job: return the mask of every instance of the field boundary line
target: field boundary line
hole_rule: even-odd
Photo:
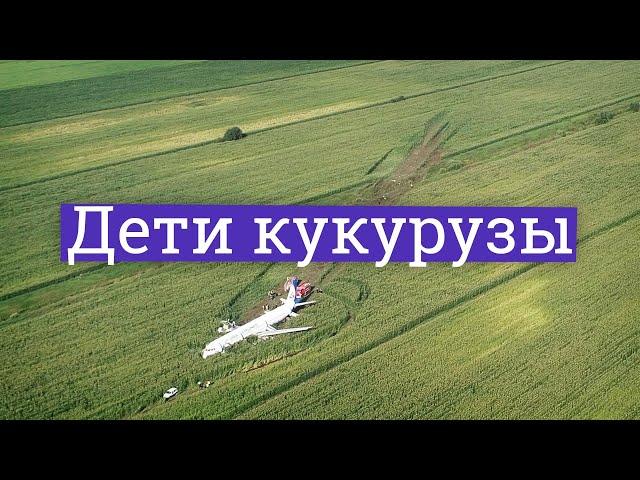
[[[447,159],[479,149],[522,135],[529,133],[536,130],[544,128],[581,116],[588,114],[600,109],[615,105],[622,102],[627,101],[640,96],[639,92],[609,101],[604,102],[592,107],[558,117],[554,119],[521,129],[494,139],[467,147],[444,155],[443,158]]]
[[[292,203],[292,205],[301,205],[316,201],[322,199],[330,197],[339,193],[343,193],[344,192],[373,182],[377,178],[368,178],[333,190],[303,199]]]
[[[107,266],[107,263],[100,263],[81,270],[77,270],[73,272],[41,282],[32,285],[0,295],[0,302],[2,302],[43,288],[75,278],[81,275],[99,270]]]
[[[443,86],[427,91],[399,96],[338,111],[298,120],[262,128],[251,131],[245,132],[248,136],[262,133],[277,129],[319,120],[363,110],[390,105],[412,99],[439,93],[491,81],[498,79],[530,72],[539,69],[551,67],[565,63],[572,62],[572,60],[563,60],[521,69],[505,73],[456,84]]]
[[[38,120],[22,122],[0,126],[0,130],[7,128],[29,125],[44,122],[68,118],[79,117],[94,113],[115,110],[169,100],[182,97],[189,98],[187,97],[213,92],[262,84],[272,82],[286,80],[292,78],[357,67],[371,64],[384,62],[386,60],[371,60],[358,63],[299,73],[291,75],[276,77],[217,88],[196,90],[189,92],[166,96],[144,101],[126,103],[118,106],[101,108],[68,115],[60,115]],[[107,75],[94,78],[102,78],[115,75]]]
[[[383,156],[374,162],[368,169],[365,174],[365,175],[369,175],[375,171],[394,149],[390,149],[390,150],[386,152]]]
[[[411,331],[428,321],[459,306],[463,305],[496,288],[506,284],[537,267],[546,263],[530,263],[522,266],[492,281],[480,286],[445,304],[432,310],[424,315],[420,316],[396,329],[330,362],[324,366],[309,371],[261,396],[223,418],[235,418],[280,395],[320,375],[328,372],[361,356]],[[622,225],[640,215],[640,210],[636,210],[587,234],[582,238],[577,240],[577,246],[608,232],[614,228]]]
[[[519,70],[495,76],[487,77],[456,85],[443,87],[430,91],[393,98],[360,106],[312,117],[245,132],[247,136],[263,133],[300,124],[324,119],[340,115],[401,102],[413,98],[429,95],[488,81],[524,73],[534,70],[571,62],[566,60]],[[88,167],[43,177],[26,182],[0,187],[0,193],[30,186],[37,184],[112,167],[187,150],[198,148],[216,143],[221,143],[221,137],[212,139],[145,154],[118,161]]]
[[[203,141],[198,143],[185,145],[166,150],[149,153],[109,163],[102,164],[61,173],[44,177],[19,184],[9,185],[0,187],[0,193],[2,193],[38,184],[82,174],[122,165],[156,157],[177,153],[182,151],[200,147],[215,143],[220,143],[220,138]],[[226,164],[233,160],[227,160],[210,166]]]

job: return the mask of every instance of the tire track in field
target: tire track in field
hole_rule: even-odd
[[[370,60],[348,65],[332,67],[324,69],[277,77],[210,89],[195,90],[190,92],[182,93],[160,97],[150,100],[140,101],[127,103],[116,106],[94,109],[68,115],[60,115],[38,120],[22,122],[0,126],[0,130],[13,127],[29,125],[49,121],[83,116],[88,114],[125,108],[184,97],[186,98],[207,93],[262,84],[272,82],[280,81],[298,77],[351,68],[382,62],[385,60]],[[102,78],[110,75],[105,75],[97,78]]]
[[[488,283],[471,290],[454,300],[432,310],[426,314],[415,319],[351,352],[347,353],[323,366],[309,371],[292,380],[249,402],[229,414],[227,418],[236,418],[243,414],[272,399],[284,394],[295,387],[351,361],[407,333],[428,321],[459,306],[463,305],[496,288],[504,285],[545,263],[530,263],[522,266]],[[607,232],[639,216],[640,210],[636,210],[585,235],[575,243],[579,245]]]
[[[491,81],[502,78],[517,75],[544,68],[550,67],[569,62],[565,60],[518,70],[462,83],[446,86],[423,92],[393,98],[360,106],[293,121],[245,132],[246,136],[259,134],[304,123],[311,122],[354,112],[378,107],[382,107],[411,99],[430,95]],[[198,148],[221,142],[221,137],[211,139],[170,149],[153,152],[117,161],[43,177],[26,182],[0,187],[0,193],[30,186],[37,184],[90,172],[104,169],[187,150]]]
[[[292,205],[302,205],[306,204],[330,197],[337,194],[349,191],[355,188],[369,184],[376,180],[376,178],[370,178],[368,179],[362,180],[336,189],[300,200],[292,203]]]
[[[490,146],[523,135],[554,125],[595,112],[603,108],[610,107],[635,98],[640,97],[640,91],[633,94],[607,101],[588,108],[557,117],[551,120],[522,128],[513,132],[500,136],[491,140],[471,145],[462,149],[444,154],[441,159],[448,159]],[[369,169],[365,175],[377,169],[380,165],[394,149],[392,149],[380,159],[375,162]],[[596,124],[587,124],[576,130],[568,133],[563,137],[569,137],[583,130],[598,125]],[[445,141],[452,137],[460,129],[456,129]],[[628,112],[624,111],[622,112],[617,112],[616,116],[624,114]]]
[[[238,290],[238,292],[230,298],[228,302],[222,307],[219,310],[217,316],[220,317],[225,310],[225,309],[232,310],[236,307],[235,306],[245,293],[249,286],[255,283],[267,274],[271,268],[273,268],[276,264],[274,261],[265,265],[250,281],[246,283],[244,288]]]
[[[366,172],[365,175],[369,175],[374,172],[393,150],[393,149],[388,150],[383,156],[372,164]]]

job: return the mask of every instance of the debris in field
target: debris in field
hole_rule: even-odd
[[[449,122],[444,120],[444,113],[438,113],[428,121],[423,134],[419,141],[413,146],[406,156],[395,168],[392,172],[381,178],[374,183],[363,188],[359,194],[358,204],[375,204],[392,205],[417,183],[425,178],[429,170],[440,163],[442,159],[444,146],[458,131],[458,129],[451,130]]]
[[[230,319],[225,320],[227,321],[222,321],[220,327],[218,327],[217,332],[220,333],[225,333],[229,332],[234,329],[237,328],[236,322],[234,321],[230,321]]]

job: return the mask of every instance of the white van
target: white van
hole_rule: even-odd
[[[166,400],[168,400],[173,397],[178,393],[178,389],[175,387],[173,387],[169,389],[163,394],[163,398]]]

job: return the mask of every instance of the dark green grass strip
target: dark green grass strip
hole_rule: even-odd
[[[345,69],[381,62],[382,60],[373,60],[347,65],[340,66],[283,76],[226,86],[210,89],[195,90],[156,98],[142,101],[137,101],[126,103],[116,106],[94,109],[68,115],[59,115],[31,121],[19,122],[0,126],[0,129],[28,125],[65,118],[72,118],[98,112],[120,109],[140,105],[169,100],[177,98],[193,96],[212,92],[244,87],[285,80],[292,78]],[[105,75],[97,78],[103,78],[113,75]],[[24,89],[30,87],[20,87]],[[60,84],[65,82],[56,82]],[[119,76],[119,74],[112,76]]]
[[[90,266],[86,268],[72,272],[68,274],[42,282],[34,284],[24,288],[1,295],[0,296],[0,302],[22,295],[33,292],[40,289],[75,278],[81,275],[94,272],[107,266],[107,263],[101,263],[99,264]]]
[[[488,141],[470,146],[460,150],[445,154],[443,158],[450,158],[492,145],[506,140],[560,123],[581,116],[591,113],[600,109],[615,105],[620,103],[640,96],[640,93],[634,93],[634,94],[619,98],[576,112],[559,117],[549,121],[534,125]]]
[[[225,306],[220,309],[218,316],[227,309],[229,310],[233,310],[236,304],[249,287],[251,285],[255,283],[268,273],[271,268],[275,266],[275,263],[269,263],[253,277],[253,279],[246,283],[245,287],[241,289],[233,296],[230,299]]]
[[[318,284],[320,284],[334,271],[337,266],[337,262],[333,262],[324,270],[323,270],[318,280]]]
[[[141,155],[118,161],[103,164],[70,171],[48,176],[22,183],[0,187],[0,193],[30,186],[82,174],[101,170],[139,161],[201,147],[215,143],[221,143],[221,137],[216,139],[200,142],[157,152],[151,152],[147,154]],[[215,165],[221,165],[229,162],[221,162]]]
[[[598,236],[609,231],[616,227],[620,226],[633,219],[640,214],[640,210],[637,210],[610,223],[600,227],[586,234],[577,240],[577,244],[582,244],[593,238]]]
[[[293,205],[299,205],[306,204],[330,197],[337,194],[345,192],[370,183],[375,180],[370,179],[366,179],[358,182],[335,189],[327,192],[303,199],[299,201],[293,202]]]
[[[528,68],[463,83],[440,88],[429,91],[405,96],[400,99],[394,98],[339,111],[308,118],[280,124],[251,131],[245,132],[245,136],[258,134],[295,125],[324,119],[357,111],[384,106],[413,98],[424,96],[502,78],[520,74],[539,69],[554,66],[568,61],[557,62]],[[85,173],[113,167],[150,158],[197,148],[221,142],[221,138],[213,139],[157,152],[153,152],[123,160],[48,176],[22,183],[0,187],[0,193],[37,184]]]
[[[375,171],[379,166],[388,156],[393,150],[394,149],[391,149],[382,156],[382,157],[372,164],[365,174],[365,175],[369,175]]]
[[[521,266],[505,275],[474,289],[448,303],[436,308],[424,315],[419,317],[372,341],[351,352],[343,355],[325,365],[309,371],[296,378],[291,380],[267,393],[256,398],[236,409],[229,417],[234,418],[254,408],[270,399],[282,394],[293,388],[306,382],[321,374],[328,372],[414,329],[427,321],[475,299],[481,295],[503,285],[519,277],[544,263],[530,263]],[[629,214],[599,228],[579,239],[577,243],[581,244],[631,220],[640,215],[640,209]]]
[[[351,108],[285,123],[259,129],[246,133],[250,135],[262,133],[277,129],[299,124],[311,122],[358,111],[385,106],[413,99],[469,86],[507,77],[518,75],[539,69],[551,67],[569,62],[568,60],[564,60],[522,69],[511,72],[485,77],[475,80],[441,87],[423,92],[396,97]]]

